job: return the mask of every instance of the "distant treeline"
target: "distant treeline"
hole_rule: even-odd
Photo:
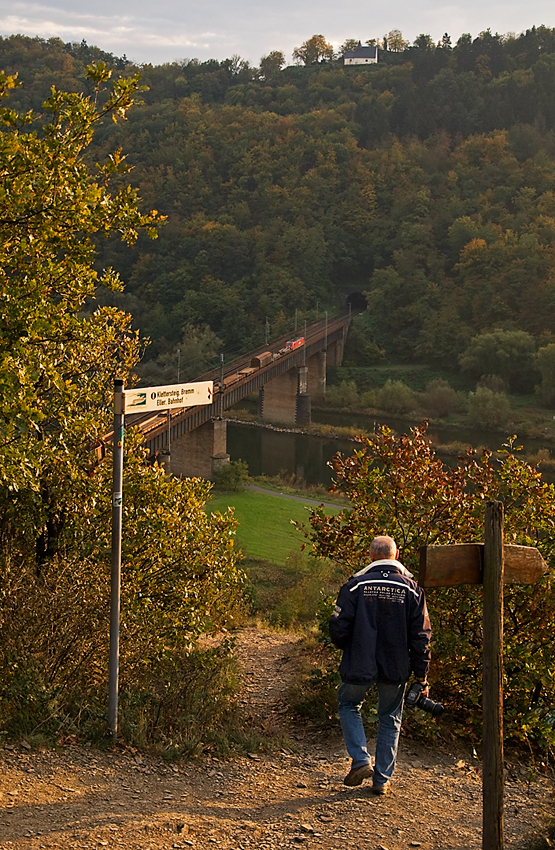
[[[163,370],[172,370],[176,348],[188,346],[207,359],[221,347],[229,351],[263,342],[266,316],[273,333],[287,332],[295,312],[310,317],[334,307],[355,290],[365,294],[369,307],[361,321],[359,365],[386,355],[458,369],[476,336],[489,333],[502,348],[505,333],[525,332],[526,358],[554,343],[555,318],[555,30],[539,26],[519,36],[462,36],[453,47],[447,35],[437,46],[425,35],[404,50],[380,50],[378,65],[344,67],[339,60],[285,68],[261,62],[266,74],[236,56],[222,62],[189,60],[159,66],[143,65],[144,104],[131,111],[128,121],[99,131],[101,151],[121,146],[134,168],[130,176],[148,207],[155,207],[168,218],[156,243],[141,239],[133,251],[111,242],[100,246],[100,261],[120,269],[127,289],[118,302],[134,314],[137,326],[153,340],[148,356]],[[106,61],[121,75],[137,71],[129,62],[89,46],[15,36],[0,40],[0,67],[25,82],[9,99],[21,107],[37,107],[53,85],[67,91],[86,90],[84,72],[89,61]],[[533,379],[519,382],[532,390]]]
[[[283,115],[296,114],[349,102],[357,107],[352,118],[361,126],[358,141],[364,145],[385,139],[389,133],[416,135],[423,140],[441,129],[461,136],[507,128],[516,123],[539,122],[541,127],[553,128],[555,109],[551,95],[555,71],[555,29],[539,26],[519,35],[504,36],[485,31],[475,38],[466,33],[453,46],[447,33],[437,45],[426,35],[419,36],[411,46],[395,51],[380,46],[378,66],[343,66],[342,57],[310,64],[281,67],[285,58],[278,50],[262,58],[258,68],[236,55],[223,61],[190,59],[154,66],[150,64],[134,65],[125,56],[119,57],[83,42],[68,44],[57,38],[45,39],[20,36],[0,37],[0,66],[9,73],[17,72],[26,87],[13,100],[38,109],[53,83],[64,91],[86,91],[85,68],[91,62],[103,61],[120,73],[135,73],[138,66],[149,89],[144,95],[145,103],[154,104],[198,94],[204,103],[239,105]]]

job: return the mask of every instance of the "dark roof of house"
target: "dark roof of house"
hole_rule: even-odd
[[[344,58],[376,58],[377,54],[377,46],[362,46],[360,40],[355,50],[349,51],[344,52]]]

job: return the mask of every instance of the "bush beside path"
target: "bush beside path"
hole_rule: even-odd
[[[468,753],[427,747],[402,737],[393,793],[385,798],[374,797],[366,785],[352,789],[341,784],[349,764],[339,731],[320,730],[290,714],[287,693],[307,660],[299,638],[289,633],[247,628],[237,633],[237,654],[244,676],[239,701],[247,725],[277,742],[272,753],[255,752],[228,760],[206,754],[193,762],[172,764],[127,748],[102,751],[69,743],[57,750],[36,751],[23,741],[0,749],[0,847],[21,850],[89,850],[105,847],[151,850],[218,847],[224,850],[305,846],[330,850],[343,846],[352,850],[400,850],[404,848],[478,850],[481,846],[481,784],[479,762]],[[544,816],[552,806],[553,782],[547,775],[532,778],[528,767],[512,765],[506,783],[506,847],[529,848],[531,837],[541,833]]]

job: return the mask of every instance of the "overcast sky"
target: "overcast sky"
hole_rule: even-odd
[[[555,26],[555,4],[546,0],[516,1],[485,3],[481,0],[448,3],[437,0],[390,0],[384,4],[365,0],[273,0],[147,0],[52,0],[48,2],[29,2],[25,0],[0,0],[0,35],[19,33],[30,36],[59,37],[65,41],[86,41],[119,56],[126,54],[133,62],[158,64],[186,58],[225,59],[236,53],[256,65],[261,57],[271,50],[282,50],[291,63],[291,50],[315,33],[321,33],[337,47],[347,38],[380,38],[394,28],[400,29],[406,39],[412,41],[421,33],[430,34],[436,42],[446,32],[450,33],[453,44],[464,31],[476,35],[487,28],[499,33],[520,32],[534,25]]]

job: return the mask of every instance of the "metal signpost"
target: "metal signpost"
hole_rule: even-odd
[[[503,503],[496,501],[486,503],[483,544],[467,544],[421,547],[419,581],[422,587],[454,586],[465,584],[483,584],[483,816],[482,850],[503,850],[504,767],[503,762],[503,695],[502,678],[503,656],[503,588],[506,583],[534,583],[546,572],[547,566],[538,550],[532,547],[503,544]]]
[[[120,614],[122,515],[123,502],[123,454],[125,413],[147,412],[168,410],[168,416],[172,408],[182,408],[213,403],[213,381],[124,390],[123,380],[114,380],[113,471],[111,580],[109,678],[108,731],[114,741],[117,737],[118,692],[119,670],[119,636]]]
[[[122,380],[114,380],[113,468],[112,517],[111,587],[110,630],[109,679],[108,728],[115,741],[117,733],[117,708],[119,665],[119,628],[120,606],[121,562],[122,496],[123,478],[123,451],[125,399]]]

